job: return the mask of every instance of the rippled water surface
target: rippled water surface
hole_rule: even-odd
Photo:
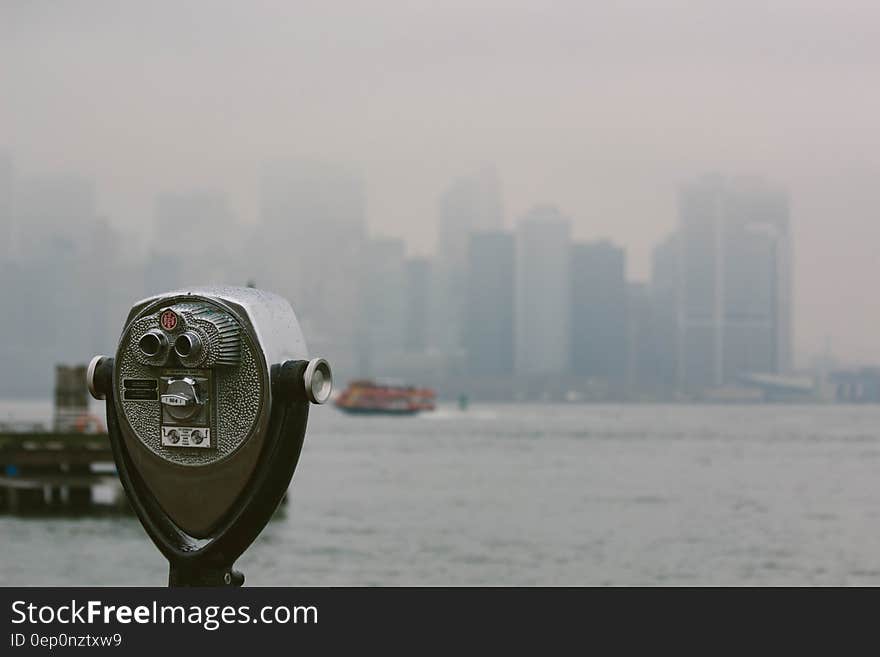
[[[465,413],[451,407],[417,418],[352,418],[326,407],[313,410],[306,443],[287,507],[237,563],[251,585],[366,585],[880,584],[880,407],[759,407],[475,405]],[[165,584],[167,567],[134,517],[24,518],[0,517],[0,584],[63,585]]]

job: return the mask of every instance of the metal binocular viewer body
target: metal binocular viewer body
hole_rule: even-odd
[[[106,399],[107,428],[120,480],[137,515],[154,543],[170,562],[169,585],[242,585],[244,576],[233,569],[234,562],[264,528],[286,493],[303,445],[310,403],[324,403],[331,394],[332,377],[329,365],[322,359],[309,360],[303,336],[290,303],[276,295],[251,288],[215,287],[176,291],[142,300],[131,309],[114,358],[95,356],[87,373],[88,387],[95,398]]]

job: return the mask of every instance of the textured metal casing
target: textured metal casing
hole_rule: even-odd
[[[253,473],[268,427],[272,402],[271,373],[273,367],[289,360],[308,359],[305,341],[291,305],[278,295],[250,288],[226,287],[199,287],[178,290],[139,301],[131,309],[117,351],[113,376],[116,406],[125,442],[145,482],[166,512],[186,531],[195,537],[206,536],[230,507]],[[214,412],[220,441],[213,450],[168,448],[162,446],[159,436],[159,406],[150,402],[141,402],[142,407],[124,399],[123,380],[134,365],[131,353],[132,329],[165,307],[195,307],[206,304],[228,313],[242,329],[240,362],[236,364],[229,354],[213,370],[213,376],[222,378],[225,372],[241,373],[243,383],[224,392],[227,398],[215,400]],[[157,372],[163,369],[157,365],[151,365]],[[146,413],[146,419],[136,416]]]
[[[145,308],[158,304],[170,305],[174,302],[192,301],[201,298],[218,302],[236,310],[240,316],[246,317],[264,356],[267,369],[288,360],[305,359],[308,354],[304,338],[294,312],[289,302],[279,295],[254,288],[223,286],[207,286],[182,289],[146,298],[134,304],[126,320],[126,329],[138,315],[143,314]]]

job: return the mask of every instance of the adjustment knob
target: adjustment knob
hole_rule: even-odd
[[[309,361],[303,376],[303,381],[307,398],[311,403],[318,404],[323,404],[330,399],[332,391],[332,372],[329,364],[324,358],[316,358]]]
[[[199,385],[192,377],[184,377],[170,382],[165,393],[161,395],[160,399],[167,413],[176,420],[186,420],[197,414],[204,403],[200,395]]]

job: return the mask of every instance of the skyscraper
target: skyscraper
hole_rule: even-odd
[[[750,372],[785,373],[791,366],[791,254],[788,201],[785,193],[757,179],[728,180],[719,176],[705,176],[683,188],[680,197],[679,255],[680,259],[679,314],[679,374],[684,390],[693,390],[735,382],[738,375]]]
[[[95,221],[98,213],[96,188],[93,180],[74,174],[52,174],[20,177],[15,186],[15,210],[17,229],[17,246],[19,254],[25,257],[40,257],[51,253],[59,257],[73,254],[84,246],[87,234],[85,229]]]
[[[464,340],[468,373],[476,377],[504,377],[512,374],[514,367],[514,309],[515,241],[512,233],[496,232],[479,232],[472,234],[469,240],[466,294],[467,298],[464,327]]]
[[[153,243],[149,255],[145,284],[147,294],[159,293],[184,285],[218,284],[235,282],[233,275],[242,275],[233,269],[242,258],[230,256],[238,255],[236,247],[240,242],[240,229],[223,193],[201,190],[186,190],[163,193],[157,196],[154,205]]]
[[[467,260],[469,235],[474,232],[499,230],[503,229],[503,204],[497,175],[493,168],[486,168],[471,176],[459,178],[442,193],[439,203],[437,256],[444,265],[463,271]]]
[[[4,363],[16,372],[15,394],[43,394],[50,389],[55,363],[69,360],[71,354],[87,354],[95,346],[95,336],[105,335],[109,329],[103,311],[108,308],[113,291],[96,292],[87,274],[103,267],[105,254],[93,253],[95,231],[98,222],[96,193],[94,182],[78,174],[19,175],[14,184],[14,223],[17,227],[16,251],[11,259],[15,261],[12,280],[26,280],[28,284],[26,297],[12,288],[8,294],[15,307],[27,307],[29,320],[25,331],[13,324],[0,331],[0,342],[14,346],[8,354],[0,353]],[[108,264],[100,281],[114,280],[115,271]]]
[[[570,222],[552,205],[542,205],[534,208],[524,216],[517,228],[515,354],[516,371],[526,375],[544,375],[566,373],[569,369],[570,339],[570,308],[571,304],[570,281]]]
[[[325,162],[289,161],[265,166],[261,180],[260,225],[254,233],[249,262],[254,272],[246,277],[255,279],[259,286],[281,293],[293,303],[305,333],[310,336],[309,348],[331,359],[341,380],[354,372],[354,330],[358,309],[359,276],[362,270],[362,250],[365,232],[365,196],[361,179],[344,167]]]
[[[627,364],[625,382],[629,393],[648,390],[656,376],[654,369],[654,329],[652,321],[652,308],[650,286],[644,283],[628,283],[627,288],[627,310],[626,333],[627,339],[626,360]]]
[[[406,318],[405,349],[411,353],[422,353],[428,348],[432,273],[432,262],[426,258],[412,258],[407,260],[405,265],[406,279]]]
[[[649,291],[650,319],[650,332],[645,336],[647,353],[643,355],[643,362],[639,375],[639,386],[652,388],[667,396],[676,389],[679,380],[677,374],[679,341],[678,336],[678,303],[680,254],[678,233],[673,233],[653,249],[652,256],[651,280]]]
[[[388,363],[405,350],[405,340],[407,325],[407,290],[405,244],[401,239],[377,238],[366,241],[364,250],[363,269],[358,278],[360,286],[360,316],[358,320],[358,375],[372,377],[389,375]]]
[[[466,300],[465,285],[469,234],[478,231],[501,230],[503,226],[503,207],[499,183],[494,169],[487,168],[471,176],[460,178],[444,191],[439,200],[438,214],[436,268],[434,279],[434,331],[431,342],[445,352],[454,353],[461,349],[463,336],[463,317]]]
[[[624,250],[606,241],[584,244],[574,244],[571,253],[571,358],[572,372],[578,376],[601,380],[610,384],[622,384],[626,378],[627,350],[627,290]]]

